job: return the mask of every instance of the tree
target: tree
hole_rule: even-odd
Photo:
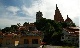
[[[63,28],[70,27],[71,26],[72,27],[76,27],[75,23],[70,23],[72,22],[68,23],[70,22],[61,22],[61,24]]]
[[[17,25],[19,28],[21,24],[19,23],[17,23]]]
[[[16,25],[11,25],[10,30],[12,32],[16,32],[18,28],[18,26]]]
[[[2,32],[10,32],[10,27],[4,27],[6,28],[2,29]]]
[[[44,19],[40,19],[37,23],[36,21],[35,24],[38,30],[39,30],[43,31],[44,35],[44,37],[43,41],[47,43],[48,44],[54,44],[52,43],[56,42],[59,43],[60,41],[61,36],[62,32],[62,27],[61,23],[59,23],[53,20],[42,18]],[[53,41],[54,40],[56,41]],[[57,42],[57,41],[58,41],[59,42]]]
[[[48,44],[50,44],[51,40],[52,37],[51,37],[54,32],[54,30],[55,30],[53,26],[52,27],[50,23],[47,23],[46,26],[45,25],[43,29],[44,35],[44,40],[42,40]]]
[[[0,27],[0,32],[2,30]]]
[[[23,25],[23,26],[27,26],[29,23],[30,22],[27,23],[26,21]]]

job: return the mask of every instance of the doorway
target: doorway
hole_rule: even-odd
[[[19,41],[15,41],[15,45],[16,47],[19,43]]]

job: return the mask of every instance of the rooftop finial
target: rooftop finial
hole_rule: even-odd
[[[57,3],[56,6],[57,8]]]
[[[40,13],[40,10],[39,11]]]
[[[57,4],[56,5],[56,9],[58,9]]]
[[[67,14],[67,18],[70,18],[68,16]]]

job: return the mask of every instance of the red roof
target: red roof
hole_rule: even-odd
[[[12,37],[14,35],[10,34],[7,34],[3,36],[7,37]]]
[[[71,28],[64,28],[64,30],[65,30],[72,36],[79,36],[79,32],[80,32],[79,30],[75,30],[74,28],[70,29]],[[76,28],[76,27],[75,26],[75,28]]]

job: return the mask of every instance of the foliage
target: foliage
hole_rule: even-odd
[[[42,19],[37,22],[35,22],[37,29],[43,31],[44,33],[44,37],[43,41],[47,43],[48,44],[53,44],[55,42],[60,42],[60,40],[62,32],[62,27],[61,23],[59,23],[53,20],[42,18],[44,19]],[[53,40],[54,40],[54,41],[53,42]]]
[[[11,25],[10,30],[12,32],[16,32],[18,28],[18,26],[16,25]]]
[[[11,25],[11,27],[5,27],[3,30],[2,28],[2,32],[16,32],[18,28],[18,26],[16,25]]]
[[[22,25],[25,26],[30,23],[28,22],[29,23],[26,22]]]
[[[56,22],[56,21],[44,18],[40,19],[39,21],[34,23],[36,25],[37,29],[43,32],[44,33],[44,37],[43,41],[47,43],[48,44],[53,44],[60,45],[61,41],[62,31],[62,29],[70,26],[77,26],[73,23],[61,22]],[[5,27],[3,30],[2,28],[2,32],[16,32],[20,26],[22,24],[18,23],[16,24],[18,25],[11,25],[11,27]],[[25,22],[23,25],[24,26],[26,26],[30,23]],[[26,30],[22,29],[24,30],[20,30],[22,31],[20,32],[25,34]],[[70,42],[69,44],[71,44]],[[65,43],[66,43],[66,42],[65,41]]]
[[[9,32],[10,31],[10,27],[4,27],[6,28],[2,29],[2,32]]]
[[[17,25],[19,28],[21,24],[19,23],[17,23]]]
[[[71,23],[65,22],[61,22],[63,28],[70,27],[70,26],[75,27],[76,27],[75,23]]]
[[[56,44],[60,45],[61,39],[62,34],[63,36],[62,31],[62,29],[67,27],[74,26],[76,25],[73,23],[61,22],[57,22],[53,20],[43,18],[41,19],[37,22],[35,22],[35,24],[38,30],[39,30],[43,31],[44,35],[44,37],[43,41],[47,43],[48,44]]]

